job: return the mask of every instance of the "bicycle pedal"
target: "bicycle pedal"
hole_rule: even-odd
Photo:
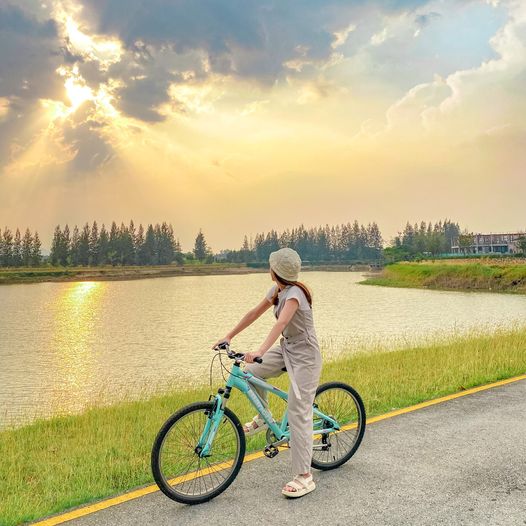
[[[271,445],[272,446],[266,446],[264,450],[264,455],[268,458],[274,458],[279,452],[278,448],[275,447]]]

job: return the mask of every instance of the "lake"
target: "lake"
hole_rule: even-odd
[[[23,284],[0,287],[0,427],[22,424],[38,417],[79,411],[89,405],[126,397],[136,397],[172,386],[207,382],[213,343],[227,333],[249,309],[260,301],[273,283],[266,272],[243,275],[182,276],[167,278],[121,281]],[[526,324],[526,296],[485,293],[471,293],[389,288],[359,285],[364,276],[360,273],[308,271],[300,276],[313,292],[313,313],[319,341],[326,356],[342,351],[350,353],[360,349],[380,346],[393,349],[472,330],[483,332],[499,326],[511,327]],[[232,348],[240,352],[256,350],[272,326],[274,318],[270,308],[260,319],[233,340]],[[213,378],[221,378],[217,367]]]

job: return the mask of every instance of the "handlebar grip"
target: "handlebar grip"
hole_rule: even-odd
[[[260,363],[263,363],[263,359],[260,357],[255,357],[254,360],[254,362],[262,364]]]

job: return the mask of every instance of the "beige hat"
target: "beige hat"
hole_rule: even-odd
[[[270,268],[279,276],[289,281],[297,281],[299,273],[301,269],[301,259],[298,253],[294,250],[288,247],[284,247],[270,254],[269,259]]]

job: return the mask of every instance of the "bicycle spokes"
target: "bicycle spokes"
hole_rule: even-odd
[[[233,422],[228,417],[223,417],[217,426],[217,430],[210,446],[205,452],[199,444],[202,439],[206,440],[210,433],[215,430],[211,418],[210,411],[196,410],[183,416],[171,427],[164,439],[160,452],[160,469],[165,480],[178,494],[189,496],[202,496],[212,492],[225,481],[231,471],[238,456],[240,447],[238,435]]]
[[[318,393],[315,399],[316,408],[327,417],[324,417],[314,414],[313,421],[314,429],[321,432],[314,435],[313,448],[313,463],[327,467],[338,464],[342,460],[354,449],[358,442],[363,424],[363,416],[360,406],[352,392],[347,387],[327,386],[328,388]],[[339,429],[333,425],[335,420],[338,424]]]

